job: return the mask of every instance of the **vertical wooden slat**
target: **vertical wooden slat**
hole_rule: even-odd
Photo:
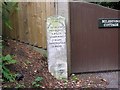
[[[10,19],[12,26],[12,30],[9,29],[10,33],[10,38],[14,39],[15,35],[14,22],[14,18],[15,20],[14,16],[15,17],[13,12],[11,16],[10,14]],[[13,18],[12,19],[12,17],[13,17]]]
[[[50,16],[50,2],[46,2],[46,18]]]
[[[32,34],[33,34],[32,38],[34,38],[33,45],[36,46],[37,44],[37,36],[36,32],[37,34],[36,29],[36,15],[37,17],[36,12],[36,2],[32,3],[32,9],[33,7],[32,16]]]
[[[16,18],[14,24],[15,25],[16,37],[15,39],[18,40],[19,35],[18,31],[19,33],[19,25],[18,20],[19,16],[18,18],[18,12],[20,11],[17,11],[16,14]]]
[[[37,39],[38,47],[42,47],[42,28],[41,30],[42,26],[42,19],[41,12],[42,12],[41,8],[41,4],[39,3],[37,3],[37,7],[35,8],[37,8],[37,12],[36,25],[37,35]]]
[[[8,31],[11,33],[9,33],[12,39],[16,39],[17,41],[18,37],[18,34],[19,36],[18,31],[19,31],[18,24],[18,12],[20,12],[15,10],[11,13],[10,18],[10,19],[12,26],[13,30]]]
[[[34,45],[35,38],[33,37],[35,37],[34,32],[34,10],[33,3],[29,3],[28,8],[28,21],[29,27],[28,25],[29,30],[29,34],[30,38],[29,36],[30,40],[30,44]]]
[[[18,34],[19,32],[19,36],[18,40],[23,41],[23,35],[24,37],[23,32],[24,31],[23,24],[24,23],[23,19],[24,21],[23,16],[23,11],[24,7],[22,2],[18,4],[19,8],[18,18],[19,26],[19,30]]]
[[[52,16],[56,14],[56,10],[55,3],[53,2],[51,2],[50,5],[50,15]],[[59,2],[55,2],[57,3]]]
[[[46,23],[45,25],[46,21],[45,23],[46,15],[45,14],[46,6],[45,2],[41,2],[41,7],[42,13],[41,11],[42,21],[42,29],[41,27],[42,31],[41,30],[42,34],[42,47],[44,47],[45,49],[46,45],[46,39],[45,41],[46,37],[45,34],[46,36],[46,29],[45,31],[46,27]]]
[[[28,25],[28,33],[29,37],[28,40],[29,44],[30,44],[34,43],[32,42],[32,38],[31,25],[31,3],[29,3],[31,2],[27,3],[27,13]]]
[[[23,28],[24,41],[26,43],[28,43],[28,37],[29,39],[28,30],[28,23],[27,10],[27,4],[29,3],[24,3],[24,7],[23,10],[24,8],[23,12],[24,10],[23,18],[24,24],[23,22],[23,27],[24,29]]]
[[[14,26],[15,34],[15,38],[17,41],[18,35],[17,31],[18,33],[18,11],[15,11],[14,15],[15,15],[14,19],[15,17],[14,22]]]

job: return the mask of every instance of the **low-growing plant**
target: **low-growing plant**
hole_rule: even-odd
[[[12,15],[14,11],[17,11],[18,9],[18,3],[16,2],[6,2],[3,0],[0,6],[2,9],[0,9],[0,12],[2,16],[3,27],[4,26],[8,28],[7,30],[13,30],[12,23],[10,20],[10,15]],[[11,82],[15,80],[15,78],[14,74],[11,73],[8,67],[7,69],[7,66],[11,64],[15,64],[16,62],[17,61],[13,59],[11,55],[2,56],[2,48],[3,48],[2,44],[2,40],[0,40],[0,52],[1,50],[0,57],[0,71],[2,72],[3,80],[1,81],[10,81]],[[0,38],[2,38],[1,35]]]
[[[69,81],[65,78],[60,79],[65,83],[67,83]]]
[[[35,78],[36,79],[32,82],[32,86],[35,87],[40,87],[42,85],[40,84],[43,79],[42,77],[39,77]]]
[[[20,83],[16,83],[16,87],[14,88],[25,88],[25,87],[24,83],[18,84]]]
[[[31,64],[31,63],[28,59],[26,62],[27,64]]]
[[[15,75],[11,73],[7,66],[13,64],[17,63],[15,62],[17,61],[13,59],[11,55],[7,54],[9,55],[3,56],[0,57],[1,62],[0,60],[0,65],[2,68],[1,67],[2,71],[1,69],[3,77],[3,81],[8,81],[13,82],[15,79]]]
[[[68,82],[69,81],[65,78],[60,79],[62,80],[65,88],[67,87]]]
[[[77,81],[80,79],[74,74],[72,74],[71,79],[76,82]]]

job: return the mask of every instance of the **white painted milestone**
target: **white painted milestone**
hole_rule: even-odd
[[[66,31],[65,18],[61,16],[52,16],[48,18],[47,19],[47,42],[48,58],[48,68],[50,73],[58,79],[67,78],[67,56],[66,41]]]

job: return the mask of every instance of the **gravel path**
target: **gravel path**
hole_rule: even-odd
[[[110,72],[108,73],[101,73],[100,76],[106,79],[106,81],[110,82],[109,83],[107,87],[108,88],[118,88],[118,72]]]
[[[120,90],[120,71],[118,75],[118,72],[106,72],[104,73],[99,73],[85,74],[81,74],[80,77],[85,78],[94,77],[103,78],[107,83],[108,81],[108,85],[105,87],[110,88],[119,88]]]

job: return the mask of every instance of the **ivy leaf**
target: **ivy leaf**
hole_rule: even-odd
[[[10,30],[13,30],[12,26],[10,21],[6,21],[5,24]]]
[[[34,80],[37,82],[39,82],[43,80],[43,78],[42,77],[38,77]]]

